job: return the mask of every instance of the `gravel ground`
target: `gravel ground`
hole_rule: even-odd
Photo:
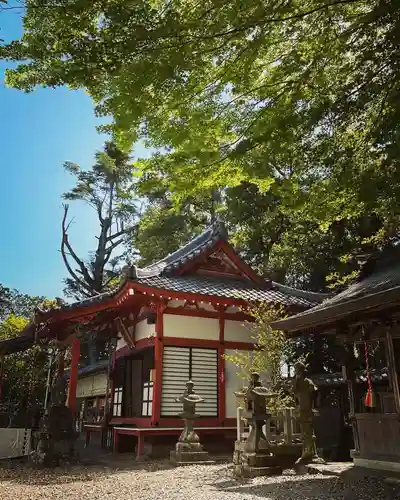
[[[28,500],[51,499],[95,500],[99,499],[118,500],[253,500],[265,499],[271,500],[343,500],[343,488],[341,483],[336,477],[317,475],[296,476],[293,472],[287,471],[281,477],[257,478],[244,482],[234,480],[229,465],[190,466],[179,468],[171,468],[165,463],[153,463],[142,465],[121,465],[117,468],[93,466],[83,466],[46,471],[28,469],[22,466],[0,470],[0,500]],[[365,499],[371,499],[371,494]]]

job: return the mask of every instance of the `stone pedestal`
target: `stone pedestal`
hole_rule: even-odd
[[[179,438],[174,451],[171,452],[170,459],[177,465],[185,465],[197,463],[213,463],[209,457],[208,452],[204,451],[202,446],[199,441],[199,437],[193,428],[193,419],[185,419],[185,427]]]
[[[204,451],[202,446],[199,442],[193,443],[178,442],[176,445],[176,449],[170,453],[170,459],[177,465],[188,465],[198,463],[214,463],[210,460],[208,452]]]
[[[208,452],[204,451],[171,451],[170,456],[170,460],[176,465],[181,466],[185,465],[202,464],[213,464],[215,461],[210,460]]]
[[[252,452],[248,451],[248,447],[246,441],[236,441],[235,444],[233,459],[234,469],[234,474],[239,477],[250,478],[259,476],[278,475],[282,473],[282,467],[277,462],[277,458],[267,450],[260,450],[257,452]]]
[[[326,464],[325,460],[319,457],[316,446],[316,439],[313,428],[312,419],[312,414],[304,416],[300,411],[300,423],[302,434],[302,453],[301,457],[297,460],[294,467],[295,471],[299,474],[304,474],[307,469],[306,465],[315,464]]]

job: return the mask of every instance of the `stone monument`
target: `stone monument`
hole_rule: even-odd
[[[302,456],[296,461],[295,468],[301,472],[303,466],[311,463],[318,464],[322,464],[326,462],[317,455],[316,442],[313,426],[313,394],[316,389],[316,387],[312,381],[306,377],[306,365],[298,361],[295,365],[295,374],[293,388],[293,392],[297,402],[298,416],[301,431],[302,447]]]
[[[194,392],[194,385],[192,381],[187,381],[184,393],[179,397],[174,400],[183,404],[183,411],[180,415],[184,421],[184,428],[175,447],[175,451],[171,451],[171,460],[178,465],[192,464],[202,462],[212,463],[207,452],[203,450],[199,437],[194,429],[194,425],[195,419],[199,417],[196,413],[196,404],[206,401]]]
[[[50,394],[50,405],[45,411],[39,423],[39,429],[36,433],[36,447],[32,452],[30,458],[35,465],[44,466],[60,465],[62,463],[73,463],[77,461],[77,455],[75,447],[78,434],[75,430],[74,425],[74,417],[71,409],[65,406],[66,383],[63,374],[63,359],[60,358],[65,354],[60,351],[56,365],[56,372],[54,376]]]
[[[235,475],[242,477],[252,477],[264,475],[282,474],[282,469],[277,463],[276,457],[271,453],[270,444],[267,437],[264,432],[263,427],[269,425],[270,415],[267,410],[267,400],[276,396],[263,386],[258,373],[253,372],[248,387],[242,392],[234,392],[237,398],[245,401],[245,409],[244,416],[248,420],[250,427],[250,431],[247,439],[238,439],[235,443],[235,448],[233,460]],[[241,426],[240,421],[237,426]]]

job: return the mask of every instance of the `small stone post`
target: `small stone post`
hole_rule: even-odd
[[[296,471],[302,472],[303,466],[311,463],[318,464],[322,464],[326,462],[318,456],[314,431],[313,426],[312,394],[316,388],[312,381],[305,377],[306,371],[306,365],[299,362],[295,364],[294,394],[296,398],[298,405],[299,422],[301,430],[302,440],[302,454],[295,464]]]
[[[292,444],[293,434],[293,419],[292,410],[291,408],[287,408],[286,410],[285,408],[284,419],[284,428],[285,444],[290,445]]]

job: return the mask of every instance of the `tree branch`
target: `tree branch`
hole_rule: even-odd
[[[118,240],[111,245],[105,250],[104,259],[104,265],[103,267],[107,264],[111,256],[112,251],[116,248],[121,244],[123,243],[123,239],[119,239],[121,240]]]
[[[113,234],[109,235],[106,239],[106,242],[109,242],[116,238],[124,235],[127,231],[128,230],[121,229],[123,230],[118,231]]]
[[[69,273],[75,281],[91,294],[95,293],[91,284],[93,281],[85,265],[79,258],[74,251],[68,240],[68,236],[67,232],[70,224],[66,225],[66,221],[69,207],[66,203],[63,207],[64,209],[64,214],[62,220],[62,239],[60,248],[63,260],[66,267]],[[65,249],[68,249],[69,253],[78,265],[80,269],[85,280],[80,279],[70,265],[68,261]]]

